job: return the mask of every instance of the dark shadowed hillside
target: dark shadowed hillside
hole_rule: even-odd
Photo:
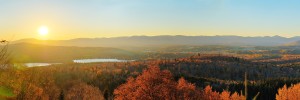
[[[50,46],[33,44],[25,43],[22,43],[18,44],[14,44],[9,46],[9,47],[11,54],[12,59],[17,62],[70,62],[75,59],[90,58],[117,58],[121,59],[132,58],[137,55],[136,54],[136,53],[124,50],[113,48],[93,47],[75,47],[55,46]]]

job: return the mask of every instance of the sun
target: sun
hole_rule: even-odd
[[[43,36],[47,35],[48,33],[48,28],[46,26],[42,26],[38,29],[38,33]]]

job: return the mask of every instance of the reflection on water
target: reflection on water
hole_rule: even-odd
[[[126,60],[112,59],[80,59],[76,60],[73,60],[74,63],[89,63],[104,62],[126,62],[135,61],[133,60]],[[27,67],[39,67],[48,66],[56,64],[63,64],[61,63],[26,63],[22,64],[25,65]]]
[[[36,67],[49,66],[55,64],[61,64],[59,63],[25,63],[24,65],[28,67]]]
[[[73,60],[74,63],[89,63],[102,62],[129,62],[134,60],[126,60],[112,59],[79,59],[77,60]]]

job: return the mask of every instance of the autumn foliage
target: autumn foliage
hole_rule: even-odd
[[[166,100],[183,100],[181,99],[190,100],[200,99],[211,100],[217,100],[221,99],[226,100],[241,100],[245,98],[244,96],[239,95],[235,93],[231,96],[229,92],[225,91],[223,91],[220,95],[218,92],[212,91],[212,87],[208,86],[203,90],[201,90],[197,89],[195,85],[188,82],[184,79],[180,78],[177,83],[173,78],[172,74],[169,71],[165,70],[161,71],[158,67],[150,67],[146,70],[144,70],[142,74],[136,78],[128,78],[127,83],[123,84],[116,89],[115,89],[114,93],[115,97],[116,100]]]
[[[105,99],[110,100],[115,99],[119,100],[150,99],[158,100],[162,99],[177,100],[245,100],[245,96],[240,94],[247,95],[248,99],[269,100],[274,100],[276,95],[278,100],[285,99],[293,100],[299,98],[299,85],[293,85],[289,88],[290,84],[300,83],[300,79],[286,78],[263,80],[258,79],[247,81],[237,81],[242,79],[245,68],[247,68],[247,76],[255,79],[256,72],[260,73],[266,71],[264,75],[271,76],[274,70],[266,70],[269,68],[274,69],[276,74],[279,71],[288,71],[281,74],[277,74],[274,77],[286,74],[296,76],[299,74],[292,72],[297,70],[290,67],[280,67],[265,65],[251,63],[239,58],[226,56],[220,56],[202,55],[188,58],[180,58],[173,60],[158,60],[115,63],[102,63],[80,64],[68,64],[54,65],[46,67],[33,67],[27,68],[20,66],[0,70],[0,100],[4,99],[23,100],[77,100],[75,99],[98,100]],[[249,91],[246,93],[245,85]],[[288,85],[280,89],[284,84]],[[261,74],[257,74],[259,78]],[[232,78],[234,80],[226,80]],[[242,65],[250,66],[244,67]],[[159,70],[161,69],[168,69],[166,70]],[[185,78],[180,78],[182,76]],[[278,88],[279,92],[277,93]]]
[[[276,99],[279,100],[300,100],[300,84],[295,84],[297,85],[293,85],[290,87],[288,89],[286,85],[284,85],[284,87],[278,90],[278,94],[276,95]]]
[[[133,99],[137,99],[141,100],[145,99],[149,100],[150,99],[163,99],[161,98],[170,99],[176,99],[174,98],[176,95],[176,91],[175,89],[177,84],[171,79],[173,78],[170,72],[168,71],[159,71],[161,70],[157,67],[151,67],[147,70],[144,70],[142,75],[138,76],[136,79],[132,78],[128,78],[127,83],[122,85],[114,91],[115,97],[115,99],[119,100],[126,99],[124,100]]]
[[[103,94],[101,92],[98,88],[94,87],[84,83],[78,83],[80,84],[76,84],[71,87],[66,93],[65,99],[68,100],[104,100]]]

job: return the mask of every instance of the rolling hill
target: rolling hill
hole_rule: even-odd
[[[9,49],[10,55],[14,62],[60,62],[58,63],[65,62],[70,62],[75,59],[90,58],[114,58],[125,59],[134,58],[138,53],[133,52],[120,49],[113,48],[95,47],[78,47],[54,46],[50,46],[37,44],[23,43],[17,43],[19,44],[15,44],[9,45]]]
[[[283,46],[300,46],[300,40],[296,41],[284,44]]]

